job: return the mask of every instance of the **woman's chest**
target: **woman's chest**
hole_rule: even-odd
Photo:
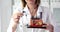
[[[23,24],[29,24],[32,16],[28,13],[27,12],[23,15],[22,20]],[[41,15],[41,12],[37,12],[37,14],[33,17],[37,18],[35,17],[42,19],[44,23],[45,21],[46,23],[47,15],[46,13],[42,13]]]

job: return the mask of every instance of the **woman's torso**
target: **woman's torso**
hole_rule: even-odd
[[[19,25],[18,24],[19,29],[17,29],[21,32],[42,32],[43,29],[31,28],[27,28],[27,24],[29,24],[30,23],[31,15],[28,8],[27,9],[27,5],[22,11],[24,11],[25,12],[23,16],[21,17]],[[41,14],[40,16],[40,12],[42,12],[42,19],[45,24],[47,21],[47,12],[49,12],[45,9],[43,8],[45,7],[39,6],[37,11],[37,15],[36,13],[34,17],[39,17],[40,19]]]

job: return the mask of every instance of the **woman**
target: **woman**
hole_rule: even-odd
[[[39,17],[40,16],[40,12],[44,12],[42,13],[42,17],[43,23],[44,21],[46,25],[47,23],[46,27],[47,26],[46,30],[49,30],[49,32],[53,32],[54,28],[53,30],[53,24],[51,23],[52,21],[51,22],[52,18],[51,15],[52,17],[50,10],[49,12],[48,8],[40,6],[40,2],[41,4],[40,0],[22,0],[23,6],[23,10],[18,11],[18,12],[14,13],[10,24],[8,29],[7,32],[16,32],[17,27],[19,26],[19,30],[18,28],[19,32],[42,32],[42,29],[36,29],[32,28],[30,29],[25,26],[28,24],[29,24],[31,17],[34,16],[35,18],[35,16]],[[24,11],[24,13],[22,13],[19,11]]]

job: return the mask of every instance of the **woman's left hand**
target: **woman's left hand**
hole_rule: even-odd
[[[54,28],[53,25],[52,25],[48,23],[46,27],[47,30],[49,30],[49,32],[54,32]]]

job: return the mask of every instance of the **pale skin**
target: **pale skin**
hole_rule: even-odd
[[[32,16],[34,16],[36,14],[37,8],[35,10],[34,8],[38,6],[35,4],[35,1],[37,0],[25,0],[27,4],[27,5],[29,8],[29,10]],[[18,12],[14,14],[13,13],[13,17],[14,23],[12,27],[12,32],[17,32],[15,31],[17,27],[17,26],[19,23],[20,16],[21,18],[23,15],[23,13]],[[51,24],[47,24],[47,30],[50,30],[48,31],[53,32],[53,30],[54,30],[52,25]],[[33,11],[34,11],[34,12],[33,13]]]

